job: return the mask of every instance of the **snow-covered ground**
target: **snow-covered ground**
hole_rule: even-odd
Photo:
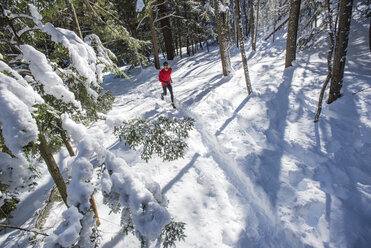
[[[177,243],[177,247],[365,247],[371,246],[371,88],[355,94],[351,94],[371,86],[371,54],[368,47],[367,36],[369,25],[353,21],[349,45],[343,90],[344,96],[329,106],[325,102],[319,122],[315,124],[313,120],[317,107],[319,93],[327,74],[327,47],[325,43],[316,48],[298,52],[294,67],[284,70],[285,36],[278,37],[274,43],[268,41],[259,43],[255,54],[248,49],[248,61],[253,90],[253,95],[247,96],[239,50],[235,48],[231,50],[232,64],[235,71],[228,77],[222,77],[218,47],[212,46],[210,52],[200,50],[195,56],[169,61],[173,71],[173,87],[177,109],[172,109],[168,95],[164,102],[160,99],[161,87],[158,81],[158,71],[152,68],[131,71],[132,80],[115,78],[107,74],[104,87],[116,97],[112,110],[107,115],[107,120],[92,124],[105,132],[106,137],[104,145],[115,154],[125,159],[134,170],[158,182],[169,201],[169,211],[176,221],[186,222],[186,240]],[[185,157],[173,162],[164,162],[159,158],[153,158],[147,163],[139,158],[138,152],[130,150],[112,134],[113,126],[136,117],[155,118],[159,116],[176,117],[188,116],[195,119],[195,127],[191,132]],[[120,214],[109,214],[109,208],[103,204],[100,192],[95,194],[101,221],[102,247],[140,247],[136,237],[124,235],[120,229]],[[12,224],[24,227],[32,227],[35,221],[32,213],[40,207],[52,183],[47,175],[40,180],[39,189],[26,197],[13,214]],[[26,246],[19,230],[7,230],[6,234],[0,233],[0,247]],[[62,203],[54,207],[43,231],[50,234],[61,219],[60,214],[64,208]],[[67,153],[61,152],[57,157],[61,167],[66,166]]]

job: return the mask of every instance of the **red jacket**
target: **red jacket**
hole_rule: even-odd
[[[161,83],[163,87],[167,85],[165,82],[166,81],[170,83],[171,83],[171,76],[172,68],[168,68],[168,70],[162,69],[159,73],[159,80]]]

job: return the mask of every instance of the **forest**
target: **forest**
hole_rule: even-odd
[[[247,220],[239,238],[229,233],[238,225],[221,227],[223,233],[208,238],[224,237],[213,247],[366,247],[371,244],[370,235],[371,211],[366,209],[371,201],[371,170],[369,162],[371,149],[370,102],[370,73],[367,68],[371,62],[371,2],[366,0],[82,0],[2,0],[0,7],[0,247],[121,247],[120,239],[103,237],[110,225],[104,223],[112,212],[119,220],[116,227],[122,235],[136,237],[124,244],[130,247],[203,247],[209,240],[197,240],[199,246],[185,241],[196,232],[188,229],[195,223],[182,217],[179,211],[188,208],[183,204],[179,210],[172,205],[181,201],[174,192],[168,194],[177,182],[157,173],[164,170],[179,181],[202,158],[207,166],[217,163],[233,189],[223,191],[216,185],[217,193],[204,193],[207,199],[219,198],[220,209],[227,208],[221,197],[233,192],[228,198],[238,206],[247,204],[254,217],[243,215],[243,207],[238,210]],[[291,114],[306,117],[305,127],[316,125],[313,139],[320,140],[318,126],[333,123],[341,138],[330,132],[318,146],[297,153],[304,162],[296,163],[288,179],[298,193],[301,189],[300,182],[307,177],[320,182],[319,187],[327,200],[314,200],[303,214],[307,229],[284,227],[274,218],[283,182],[271,173],[282,173],[285,169],[268,169],[263,166],[285,158],[286,151],[295,153],[296,146],[284,140],[288,131],[282,126],[281,113],[292,122]],[[176,69],[173,76],[177,110],[167,110],[152,94],[159,94],[158,74],[165,60]],[[326,213],[335,201],[328,200],[329,194],[338,197],[352,214],[344,214],[345,219],[357,216],[343,232],[356,227],[349,236],[331,233],[336,221],[330,222]],[[300,71],[303,56],[314,53],[320,58],[302,81],[311,80],[316,83],[294,85],[294,71]],[[353,97],[359,97],[356,110],[349,110],[349,105],[339,102],[348,100],[348,81],[353,81]],[[358,112],[359,120],[348,130],[349,121],[341,122],[341,115]],[[264,88],[269,81],[280,80],[273,72],[279,67],[284,83]],[[301,168],[302,164],[326,163],[328,170]],[[349,172],[352,183],[340,189],[334,186]],[[351,170],[335,167],[348,159],[353,163]],[[26,207],[32,195],[32,213],[21,215]],[[287,216],[303,213],[297,207],[286,206],[291,212]],[[222,116],[226,116],[214,133],[208,133]],[[238,81],[237,85],[218,93],[218,89]],[[204,183],[198,174],[197,182],[210,188],[212,180]],[[227,127],[239,119],[235,133]],[[298,97],[294,102],[288,99],[294,89]],[[325,229],[330,233],[327,242],[320,231]],[[284,223],[285,210],[283,206],[278,212]],[[256,138],[251,141],[244,135],[247,130]],[[238,113],[249,106],[251,111],[242,116]],[[241,158],[248,148],[256,151]],[[172,167],[175,163],[179,170],[175,176]],[[302,105],[311,105],[310,110],[301,110]],[[266,72],[257,75],[258,65]],[[347,196],[357,191],[358,199]],[[239,144],[239,135],[248,140]],[[187,183],[184,192],[195,186]],[[264,65],[264,59],[271,59],[270,65]],[[310,144],[301,139],[298,146]],[[243,166],[250,163],[254,165],[248,170]],[[352,39],[352,31],[361,42]],[[224,182],[223,176],[214,183]],[[46,228],[52,220],[54,227]],[[295,225],[291,218],[287,225]],[[232,100],[241,98],[241,104]],[[268,117],[260,116],[266,110]],[[160,169],[163,163],[169,169]],[[255,234],[253,224],[259,227]],[[228,97],[235,89],[236,95]],[[207,162],[211,155],[214,162]]]

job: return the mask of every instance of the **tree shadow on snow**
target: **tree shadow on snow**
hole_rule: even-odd
[[[184,167],[182,168],[176,176],[163,187],[161,192],[162,194],[166,194],[169,189],[185,175],[189,170],[191,168],[195,165],[194,164],[196,161],[200,156],[200,154],[199,153],[195,153],[192,158],[190,162]]]
[[[371,147],[368,135],[370,132],[370,128],[363,124],[357,109],[356,97],[352,96],[345,84],[343,90],[344,96],[333,103],[329,107],[327,111],[335,111],[331,116],[336,117],[327,119],[323,116],[315,126],[316,145],[319,152],[321,152],[321,147],[325,147],[328,154],[322,154],[328,157],[326,161],[320,164],[315,179],[321,183],[321,188],[326,194],[326,219],[328,223],[330,231],[330,242],[338,245],[346,243],[345,247],[371,247],[371,211],[370,206],[371,200],[366,194],[361,192],[363,187],[370,187],[371,175]],[[321,144],[321,140],[328,141],[326,144]]]
[[[268,107],[268,116],[270,120],[268,129],[265,132],[268,144],[268,148],[264,149],[261,153],[257,155],[258,171],[259,171],[256,177],[256,183],[262,187],[268,196],[273,207],[276,207],[277,201],[277,195],[280,189],[280,179],[279,179],[281,167],[281,158],[282,158],[285,145],[284,137],[289,106],[289,96],[294,70],[293,66],[284,70],[283,81],[279,87],[277,93],[271,93],[269,102],[267,103]]]
[[[228,125],[236,118],[238,114],[241,110],[247,103],[249,101],[250,97],[246,97],[235,110],[230,118],[227,119],[223,124],[217,131],[215,134],[215,136],[219,136]]]

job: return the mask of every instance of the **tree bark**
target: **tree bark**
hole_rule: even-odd
[[[165,44],[165,48],[168,60],[173,60],[174,58],[174,50],[172,34],[169,18],[163,18],[165,19],[161,19],[160,22],[164,39]],[[160,0],[159,3],[159,7],[158,5],[160,16],[166,16],[167,14],[167,8],[165,2],[164,4],[164,0]]]
[[[245,26],[244,24],[245,30],[244,39],[248,37],[249,33],[249,25],[248,18],[247,7],[246,0],[244,0],[243,3],[243,10],[245,22]]]
[[[341,95],[340,91],[342,87],[344,71],[346,60],[347,49],[349,36],[351,19],[352,15],[353,0],[340,0],[339,21],[339,25],[337,33],[335,50],[334,55],[334,59],[332,71],[332,75],[329,94],[328,105],[337,99],[342,96]]]
[[[177,18],[177,23],[176,21],[177,27],[178,42],[179,50],[179,55],[181,59],[182,57],[182,35],[181,26],[181,22],[179,18]],[[176,6],[175,4],[176,15],[179,16],[181,15],[179,7],[179,1],[177,0],[175,2]]]
[[[231,70],[230,52],[228,51],[230,50],[229,43],[229,36],[225,33],[228,29],[227,13],[219,11],[219,4],[223,4],[223,0],[215,0],[214,2],[215,6],[216,26],[217,26],[218,38],[222,67],[223,71],[223,75],[226,76],[230,74]]]
[[[149,15],[149,20],[151,35],[152,42],[154,50],[154,56],[155,64],[155,68],[159,70],[162,67],[160,66],[159,53],[158,42],[156,33],[154,21],[153,16],[153,9],[152,4],[149,8],[149,12],[148,17]]]
[[[322,103],[324,94],[327,86],[332,76],[332,58],[334,47],[334,34],[332,24],[333,24],[331,7],[330,4],[330,0],[325,0],[326,5],[328,14],[329,31],[330,47],[328,53],[327,60],[328,74],[325,81],[323,85],[320,93],[318,106],[316,116],[315,114],[314,122],[318,122],[319,118],[322,108]]]
[[[299,20],[300,8],[301,0],[292,0],[290,4],[290,9],[289,20],[287,36],[286,48],[285,67],[286,68],[292,66],[292,62],[296,59],[296,45],[298,26]]]
[[[81,39],[82,41],[83,39],[83,38],[79,23],[76,13],[73,3],[71,1],[70,5],[72,13],[75,26],[75,29],[78,35]]]
[[[240,47],[241,56],[243,64],[244,74],[247,90],[249,96],[251,93],[251,82],[250,80],[248,68],[246,56],[244,48],[244,38],[242,32],[242,25],[240,8],[239,4],[239,0],[234,0],[235,2],[235,19],[239,41]]]
[[[41,155],[43,158],[54,181],[62,198],[62,199],[67,207],[68,207],[67,198],[67,192],[66,185],[62,176],[60,172],[57,164],[52,154],[46,139],[42,131],[40,131],[39,136],[40,141],[39,148]]]
[[[257,38],[258,34],[259,18],[259,14],[260,0],[258,0],[257,4],[256,19],[255,31],[254,40],[254,47],[256,47]]]
[[[255,33],[254,18],[254,7],[253,0],[249,0],[250,16],[250,28],[251,38],[252,50],[255,51],[256,49],[254,41],[255,37]]]

